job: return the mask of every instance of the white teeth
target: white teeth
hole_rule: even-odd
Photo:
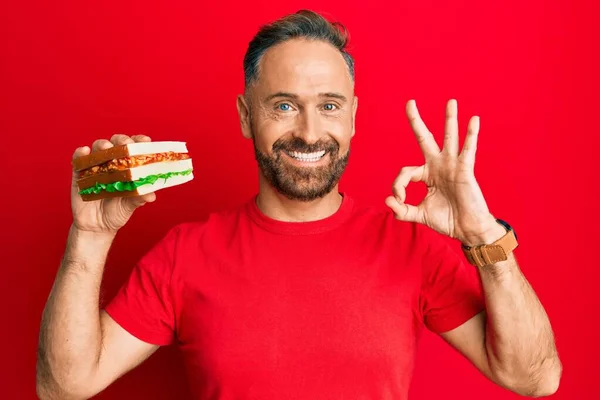
[[[322,151],[318,152],[308,153],[292,152],[288,153],[293,157],[299,160],[307,162],[314,162],[318,161],[324,156],[326,152],[325,151]]]

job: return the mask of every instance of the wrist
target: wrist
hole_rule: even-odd
[[[86,229],[80,226],[77,222],[73,221],[69,229],[69,235],[73,235],[76,237],[80,237],[86,240],[113,240],[117,234],[118,230],[108,230],[110,229],[98,230]]]
[[[495,218],[491,217],[490,219],[481,225],[480,229],[474,232],[467,234],[462,238],[459,239],[463,245],[470,247],[482,245],[488,245],[493,243],[500,239],[506,234],[507,230],[502,225],[497,222]]]
[[[99,232],[86,230],[78,228],[75,224],[71,224],[69,232],[69,238],[74,240],[87,242],[106,243],[112,243],[118,231],[111,232],[113,231]]]
[[[86,265],[99,264],[104,265],[105,259],[117,233],[104,233],[81,230],[72,224],[69,231],[66,250],[63,258],[66,262]]]
[[[461,247],[469,263],[478,267],[486,267],[507,260],[511,253],[518,245],[516,234],[510,225],[502,220],[498,219],[494,222],[496,226],[491,225],[485,229],[481,229],[478,234],[473,235],[464,241]]]

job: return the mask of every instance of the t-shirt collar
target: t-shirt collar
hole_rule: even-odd
[[[350,216],[354,207],[354,200],[344,193],[340,193],[342,196],[342,203],[336,212],[330,216],[319,220],[304,222],[287,222],[274,219],[265,215],[259,208],[256,201],[257,196],[254,196],[247,204],[246,209],[249,216],[260,227],[273,233],[293,235],[306,235],[320,233],[334,229],[338,227],[346,221]]]

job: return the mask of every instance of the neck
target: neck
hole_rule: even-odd
[[[332,215],[339,210],[342,202],[342,197],[338,191],[338,185],[335,186],[333,190],[322,198],[306,202],[297,200],[291,200],[281,194],[262,178],[259,185],[259,193],[257,197],[257,205],[263,214],[273,219],[286,222],[305,222],[314,221],[326,218]]]

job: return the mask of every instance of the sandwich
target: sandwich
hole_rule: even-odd
[[[166,141],[158,142],[140,142],[121,145],[95,152],[72,160],[73,168],[78,174],[77,182],[79,193],[84,201],[89,201],[115,197],[124,197],[144,195],[162,189],[186,183],[193,179],[193,166],[185,142]]]

